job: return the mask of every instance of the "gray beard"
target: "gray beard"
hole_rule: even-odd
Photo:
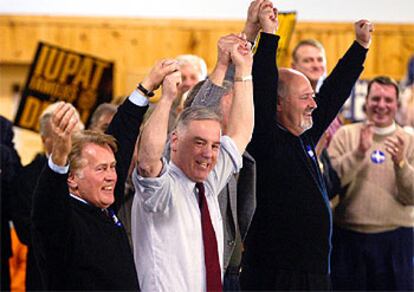
[[[307,122],[304,120],[302,120],[300,126],[302,130],[303,128],[303,132],[304,132],[312,128],[313,124],[313,120],[312,119],[308,122]]]

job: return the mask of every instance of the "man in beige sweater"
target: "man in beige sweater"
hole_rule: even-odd
[[[332,280],[334,290],[413,290],[413,237],[414,215],[414,136],[405,132],[394,120],[398,107],[398,85],[389,77],[377,77],[369,83],[365,106],[367,121],[342,127],[335,135],[328,150],[332,163],[340,178],[344,190],[334,211],[334,223],[332,265]]]

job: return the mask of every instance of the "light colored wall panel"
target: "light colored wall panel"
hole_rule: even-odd
[[[193,53],[204,57],[210,70],[216,61],[216,43],[219,37],[227,33],[240,31],[243,26],[243,21],[181,20],[116,18],[68,17],[14,16],[0,16],[0,63],[6,63],[29,64],[33,57],[37,42],[41,40],[114,61],[116,65],[115,84],[115,92],[116,96],[128,94],[138,80],[133,80],[133,76],[142,77],[158,58],[171,57],[184,53]],[[363,78],[370,78],[379,74],[386,74],[400,80],[406,72],[407,61],[414,52],[414,24],[376,24],[376,31],[363,74]],[[329,70],[346,50],[354,38],[353,24],[347,23],[297,23],[288,54],[293,46],[298,40],[306,38],[315,38],[321,41],[326,48]],[[291,60],[287,57],[280,65],[289,66]]]
[[[174,56],[185,53],[193,53],[205,58],[210,71],[216,60],[216,43],[220,36],[233,32],[238,33],[243,27],[243,21],[181,20],[118,18],[20,16],[0,16],[0,113],[12,119],[16,101],[11,97],[10,84],[17,82],[24,85],[26,68],[32,61],[38,41],[44,41],[85,53],[92,54],[115,62],[115,96],[124,96],[129,94],[137,82],[141,80],[157,59]],[[376,75],[385,74],[400,80],[406,73],[407,60],[414,52],[414,24],[377,24],[372,46],[370,50],[363,74],[363,78],[371,78]],[[312,38],[320,40],[326,48],[329,71],[335,65],[354,39],[353,25],[349,23],[302,23],[297,24],[287,56],[289,56],[294,44],[301,39]],[[41,149],[39,137],[35,134],[24,130],[16,129],[16,142],[25,164],[30,161],[35,153]],[[290,66],[290,58],[281,61],[281,66]]]

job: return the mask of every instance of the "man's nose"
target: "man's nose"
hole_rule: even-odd
[[[317,108],[317,104],[314,97],[311,97],[310,102],[310,107],[313,109]]]
[[[386,101],[385,103],[384,99],[380,98],[382,99],[379,99],[378,104],[379,107],[385,107],[386,105]]]
[[[184,87],[190,88],[193,84],[192,81],[187,79],[186,81],[182,81],[184,82],[182,83]]]
[[[211,146],[205,146],[203,149],[202,155],[204,156],[202,157],[206,157],[208,158],[212,157],[213,150],[212,150]]]
[[[115,169],[108,169],[106,173],[105,178],[106,180],[110,180],[110,181],[118,179],[117,178],[117,174]]]

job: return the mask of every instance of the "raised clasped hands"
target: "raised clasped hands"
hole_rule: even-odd
[[[179,66],[177,61],[173,59],[162,59],[158,61],[157,61],[155,65],[154,65],[149,73],[143,80],[141,83],[147,90],[152,91],[158,89],[161,84],[166,76],[169,74],[173,73],[175,71],[179,70]]]
[[[257,35],[261,29],[266,33],[274,34],[278,28],[278,11],[273,5],[271,1],[267,0],[253,0],[248,9],[247,17],[243,31],[246,35],[248,41],[253,42],[255,41]]]
[[[259,20],[259,13],[260,7],[262,3],[265,0],[255,0],[250,3],[248,10],[248,11],[244,29],[243,31],[246,35],[247,39],[251,42],[254,42],[259,31],[260,31],[261,27]]]
[[[262,28],[262,31],[266,33],[275,34],[278,28],[279,23],[278,20],[278,12],[277,8],[274,7],[271,1],[267,0],[266,0],[261,3],[258,16],[260,24]]]
[[[251,51],[251,44],[247,41],[244,33],[237,35],[235,34],[231,34],[221,37],[218,42],[218,64],[222,65],[227,67],[231,62],[232,64],[232,59],[231,54],[234,47],[238,48],[241,54],[246,54]]]
[[[178,92],[178,88],[181,83],[182,79],[181,78],[181,73],[178,69],[167,75],[165,77],[162,82],[162,99],[164,99],[168,100],[172,102],[177,98]],[[168,64],[167,64],[166,66],[172,66]]]
[[[251,45],[246,39],[246,38],[245,34],[241,33],[239,37],[241,41],[233,44],[231,48],[231,52],[230,53],[231,59],[234,64],[236,68],[236,71],[240,71],[241,68],[243,73],[245,75],[251,74],[252,63],[253,61],[253,56],[251,50]]]

